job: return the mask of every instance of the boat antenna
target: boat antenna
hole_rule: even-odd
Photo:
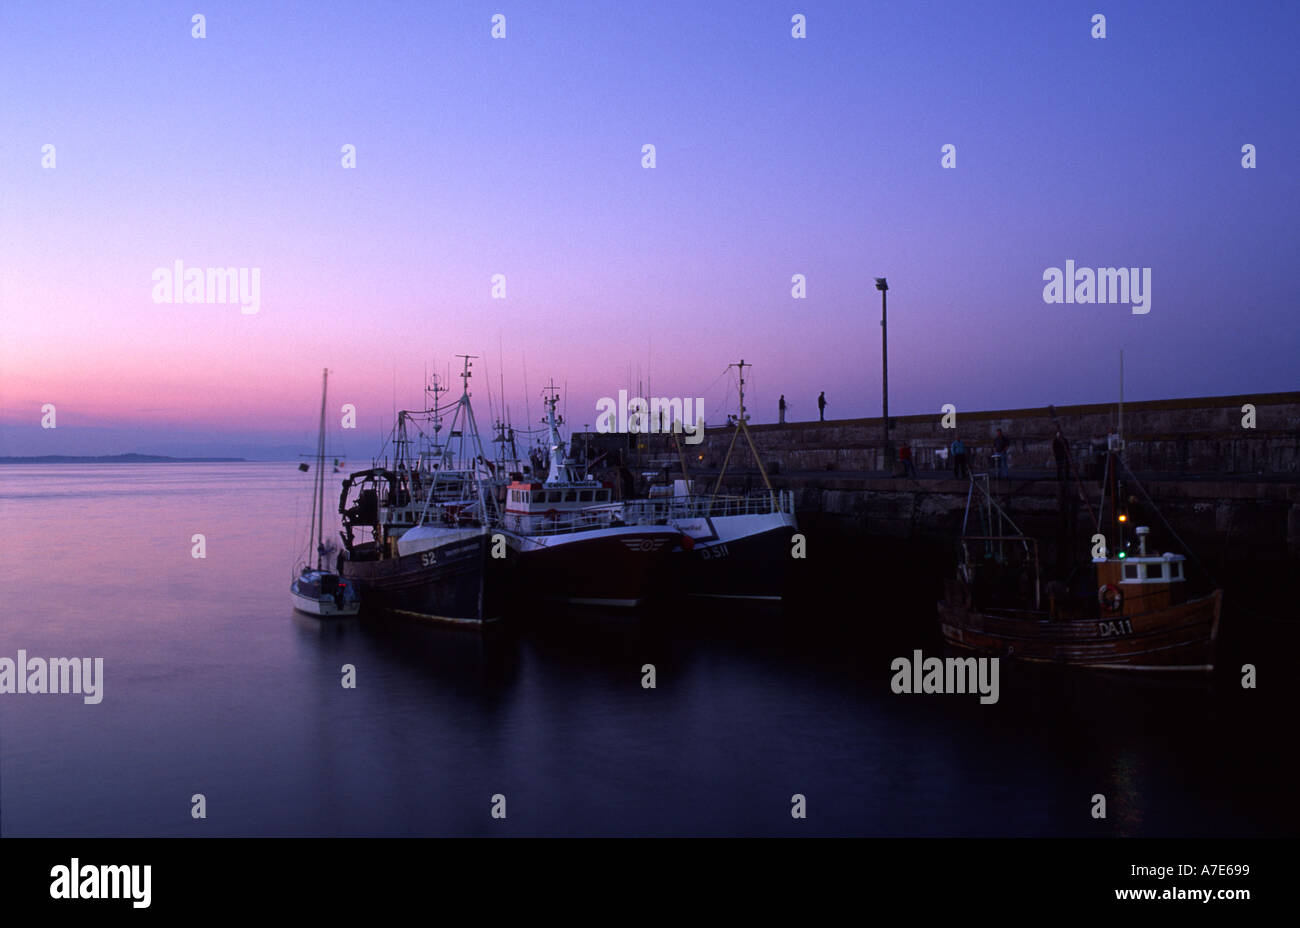
[[[489,419],[497,418],[490,385],[490,375],[486,380],[488,394],[489,410]]]
[[[523,375],[525,390],[525,411],[526,421],[531,428],[533,421],[531,417],[529,398],[530,394],[528,386],[527,375],[526,349],[522,353],[523,361],[522,371]]]
[[[1119,353],[1119,395],[1118,418],[1118,425],[1117,430],[1119,450],[1123,450],[1123,416],[1124,394],[1124,353],[1122,348]]]

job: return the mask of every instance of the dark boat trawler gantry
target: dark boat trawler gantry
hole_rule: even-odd
[[[513,561],[502,543],[504,557],[492,558],[492,535],[500,523],[500,512],[493,493],[470,400],[471,356],[463,356],[462,395],[450,409],[451,421],[446,441],[440,435],[447,410],[438,407],[438,394],[444,390],[434,383],[431,409],[400,412],[393,436],[394,459],[391,467],[375,467],[349,475],[344,482],[339,507],[343,517],[345,550],[340,557],[340,573],[361,586],[366,612],[382,612],[459,625],[479,625],[497,620],[503,612],[503,595]],[[417,439],[410,438],[410,428],[417,429]]]
[[[739,414],[735,418],[735,426],[712,493],[696,493],[679,443],[676,445],[683,476],[670,486],[651,486],[649,499],[628,504],[629,515],[641,522],[664,519],[682,535],[671,559],[672,570],[683,592],[693,596],[754,600],[781,600],[784,594],[794,535],[798,532],[792,491],[774,489],[747,427],[748,416],[744,397],[746,363],[742,360],[735,366],[739,368]],[[742,495],[719,495],[738,439],[743,434],[766,489]]]

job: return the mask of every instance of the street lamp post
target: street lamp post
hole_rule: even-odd
[[[886,278],[876,278],[876,289],[881,292],[882,308],[881,326],[882,330],[882,416],[884,443],[884,450],[887,467],[892,464],[894,458],[890,441],[889,417],[888,412],[888,381],[887,322],[887,296],[888,286]]]

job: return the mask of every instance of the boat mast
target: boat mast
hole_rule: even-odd
[[[463,370],[460,376],[462,380],[462,392],[457,411],[453,417],[452,436],[455,437],[455,420],[463,415],[460,433],[459,457],[463,467],[466,460],[465,449],[466,429],[469,433],[470,446],[469,468],[477,473],[477,458],[482,457],[481,448],[477,427],[470,404],[469,380],[472,376],[472,361],[479,356],[456,355],[464,360]]]
[[[426,404],[431,413],[428,420],[433,430],[432,445],[429,449],[429,466],[442,466],[442,459],[440,439],[440,433],[442,426],[442,413],[439,407],[439,394],[448,391],[447,387],[443,386],[436,371],[431,381],[427,381],[425,386]],[[432,402],[427,398],[432,394]]]
[[[497,484],[499,475],[493,473],[483,447],[480,434],[470,401],[469,380],[472,376],[472,360],[478,356],[457,355],[464,359],[464,369],[461,375],[463,382],[463,393],[460,401],[464,414],[462,433],[461,455],[464,459],[464,432],[468,430],[471,457],[469,465],[482,513],[482,522],[485,528],[499,521],[499,512],[497,508],[495,495],[487,490],[487,483]],[[484,474],[490,475],[485,483]]]
[[[770,493],[774,491],[760,457],[757,451],[747,426],[747,414],[744,399],[744,370],[748,365],[742,359],[737,363],[728,364],[728,368],[736,366],[739,370],[739,393],[740,411],[736,423],[736,427],[729,445],[717,481],[710,499],[716,497],[722,484],[737,437],[743,431],[755,462],[766,487]]]
[[[559,397],[552,379],[544,395],[544,402],[547,408],[547,416],[544,422],[549,429],[550,466],[545,483],[549,484],[566,481],[571,478],[568,472],[563,443],[559,431],[559,427],[563,420],[556,412]]]
[[[316,540],[317,561],[316,565],[318,570],[322,569],[324,548],[323,543],[323,521],[325,437],[325,425],[328,367],[323,370],[322,393],[317,451],[317,468],[313,504],[313,520],[312,533]]]

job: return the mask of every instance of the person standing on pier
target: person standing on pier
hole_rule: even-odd
[[[824,391],[822,391],[819,396],[818,400],[819,416],[820,421],[824,421],[824,413],[827,403]]]
[[[906,477],[916,478],[917,475],[913,460],[912,450],[908,442],[904,440],[899,449],[898,456],[903,468],[903,476]]]
[[[1053,455],[1055,460],[1057,480],[1063,483],[1067,480],[1069,457],[1069,448],[1059,428],[1055,434],[1052,444]]]
[[[779,414],[779,423],[784,425],[786,416],[787,404],[783,393],[780,397],[778,406]]]
[[[956,437],[952,443],[950,449],[950,453],[953,461],[954,473],[956,479],[968,478],[970,473],[967,463],[967,454],[966,447],[960,438]]]
[[[998,457],[997,475],[1001,477],[1009,477],[1009,452],[1010,442],[999,427],[996,431],[996,437],[994,441],[994,449],[995,453]]]

